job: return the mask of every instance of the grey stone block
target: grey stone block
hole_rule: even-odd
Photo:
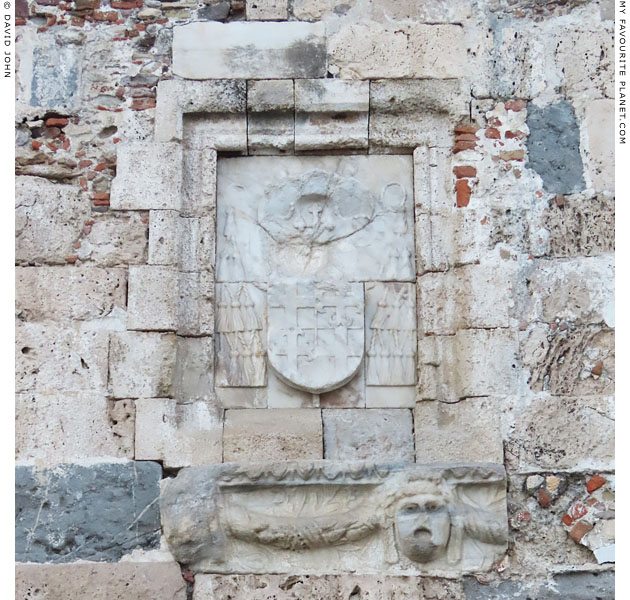
[[[529,158],[528,166],[534,170],[541,176],[545,189],[550,192],[560,194],[574,193],[584,189],[583,166],[580,154],[580,133],[573,108],[566,100],[540,109],[531,103],[528,107],[527,125],[531,131],[527,143]]]
[[[16,498],[16,560],[22,562],[45,562],[60,563],[76,561],[80,559],[113,563],[136,548],[148,550],[159,547],[160,531],[160,516],[158,503],[161,466],[152,462],[130,462],[125,463],[104,463],[91,466],[61,465],[54,469],[37,471],[31,467],[17,467],[15,476]]]
[[[54,45],[35,48],[33,54],[33,68],[31,88],[31,97],[30,101],[33,106],[40,106],[49,109],[65,110],[73,108],[75,103],[75,97],[78,87],[79,68],[78,63],[78,54],[73,47],[58,47]]]

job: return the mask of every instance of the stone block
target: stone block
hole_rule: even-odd
[[[347,23],[328,39],[329,66],[338,69],[339,77],[347,79],[406,78],[441,79],[456,78],[465,75],[467,61],[464,44],[461,43],[461,27],[454,25],[431,25],[416,23],[381,24],[374,22]]]
[[[444,2],[440,0],[428,0],[419,3],[415,0],[399,0],[393,3],[388,0],[373,0],[370,5],[369,14],[374,20],[383,23],[390,21],[404,21],[409,20],[424,23],[462,23],[472,15],[471,3],[467,0],[463,0],[456,3]]]
[[[514,424],[509,431],[506,448],[506,459],[508,468],[520,472],[564,470],[576,471],[585,470],[596,470],[605,471],[614,469],[614,403],[612,397],[556,397],[544,395],[535,397],[527,404],[516,408],[513,417]]]
[[[208,81],[163,80],[158,83],[155,123],[155,141],[162,141],[181,140],[183,135],[183,116],[187,113],[203,113],[214,115],[215,119],[220,120],[222,114],[227,120],[230,115],[245,115],[247,90],[245,81],[230,78]]]
[[[323,413],[324,439],[324,455],[326,459],[343,461],[354,460],[367,460],[381,462],[414,462],[413,426],[411,410],[405,409],[324,409]]]
[[[177,316],[178,334],[184,336],[203,336],[214,335],[214,306],[215,294],[213,273],[206,271],[188,273],[184,272],[179,272],[179,301],[177,305]]]
[[[541,216],[540,221],[540,226],[545,233],[546,241],[542,252],[534,253],[552,257],[594,256],[614,252],[615,241],[614,236],[614,221],[615,217],[614,196],[607,194],[601,194],[593,197],[571,196],[551,203]]]
[[[79,57],[72,45],[65,45],[61,46],[53,43],[36,46],[33,51],[31,68],[32,72],[30,105],[64,113],[71,111],[76,107],[76,102],[78,89],[79,73],[81,67]],[[51,71],[55,73],[55,77],[50,76]]]
[[[561,600],[565,599],[578,600],[591,600],[595,598],[599,600],[615,600],[615,580],[613,571],[587,572],[573,572],[555,574],[550,582],[528,578],[524,580],[504,581],[496,585],[483,584],[473,577],[467,577],[463,580],[465,600],[510,600],[521,597],[531,597],[537,600]]]
[[[184,151],[183,174],[183,194],[180,214],[184,217],[214,217],[216,209],[216,181],[217,151],[209,146],[200,148],[186,147]]]
[[[247,0],[246,5],[246,12],[247,20],[252,21],[280,21],[287,20],[288,16],[288,0]]]
[[[455,219],[454,211],[450,210],[454,207],[455,201],[453,192],[455,181],[453,176],[451,148],[439,148],[423,145],[416,148],[413,152],[414,176],[414,197],[417,216],[424,215],[445,215],[444,221]],[[432,239],[425,235],[427,241]]]
[[[370,151],[394,153],[411,153],[416,147],[426,145],[441,147],[450,149],[452,145],[452,130],[455,123],[461,118],[468,115],[469,94],[456,79],[417,79],[413,80],[382,80],[372,81],[370,85],[370,108],[369,139]]]
[[[614,259],[610,254],[597,257],[577,258],[565,261],[541,260],[536,261],[527,277],[527,293],[523,298],[523,304],[519,313],[525,322],[543,321],[550,324],[559,321],[568,321],[575,324],[605,323],[610,326],[614,326]]]
[[[174,395],[180,403],[186,403],[197,400],[208,400],[213,396],[214,364],[214,341],[212,337],[178,337],[175,369],[173,385]]]
[[[404,386],[366,386],[365,395],[366,408],[413,408],[416,403],[416,387],[412,385]]]
[[[245,112],[237,114],[227,113],[184,113],[183,118],[183,137],[188,145],[194,149],[209,147],[219,151],[247,154],[247,117]]]
[[[137,600],[186,600],[186,584],[182,578],[180,566],[176,562],[142,563],[123,562],[114,564],[100,563],[92,563],[57,565],[17,564],[16,569],[16,600],[37,597],[41,600],[73,600],[77,598],[89,598],[93,600],[108,600],[130,598]]]
[[[179,209],[181,203],[182,187],[182,149],[179,143],[171,142],[159,142],[133,141],[117,143],[117,174],[112,182],[110,202],[110,208],[120,210]]]
[[[459,331],[453,336],[431,336],[420,339],[419,347],[420,398],[450,402],[457,402],[463,398],[477,397],[511,394],[520,380],[518,339],[516,333],[509,329],[469,329]]]
[[[176,399],[162,398],[143,398],[136,401],[136,423],[135,456],[136,460],[160,460],[165,467],[172,468],[218,463],[222,462],[222,412],[204,400],[186,404],[179,404]]]
[[[416,577],[347,574],[342,575],[198,575],[196,579],[193,600],[293,600],[297,598],[321,598],[336,599],[357,597],[363,600],[385,600],[389,599],[404,600],[464,600],[461,583],[453,580]]]
[[[295,145],[296,151],[324,150],[335,149],[366,149],[368,144],[369,82],[347,81],[336,79],[320,79],[316,80],[296,80],[295,85]]]
[[[109,400],[102,394],[85,391],[80,393],[49,394],[23,393],[16,396],[16,420],[15,425],[16,447],[16,460],[21,463],[32,463],[45,466],[96,458],[104,459],[121,458],[133,459],[135,408],[132,400]]]
[[[89,391],[94,392],[105,392],[107,384],[108,331],[98,326],[91,328],[80,323],[66,326],[50,322],[40,323],[18,322],[16,324],[16,391],[48,393]]]
[[[121,269],[105,269],[89,267],[29,267],[16,269],[16,314],[20,319],[32,321],[53,320],[87,320],[105,317],[116,307],[124,309],[126,304],[126,291],[127,273]]]
[[[104,267],[109,267],[132,264],[143,264],[147,262],[148,232],[148,219],[146,214],[134,211],[130,212],[113,211],[102,214],[93,214],[90,219],[92,223],[84,227],[79,248],[75,250],[79,260]]]
[[[487,398],[468,398],[457,403],[449,404],[437,401],[424,401],[417,404],[414,413],[416,460],[420,463],[443,462],[486,462],[503,464],[503,442],[501,420],[503,409],[499,399]]]
[[[248,81],[248,151],[252,154],[280,154],[292,151],[294,147],[295,130],[294,97],[294,85],[292,80],[270,80],[266,81]]]
[[[189,79],[215,79],[219,78],[250,79],[317,78],[326,74],[326,49],[323,25],[293,22],[289,23],[249,23],[235,22],[226,24],[205,22],[174,27],[173,50],[173,71],[175,75]]]
[[[148,263],[152,265],[177,265],[179,260],[178,243],[178,232],[179,212],[174,210],[153,210],[149,212],[149,231],[148,254]]]
[[[176,335],[153,332],[130,332],[112,333],[110,343],[110,366],[109,371],[112,394],[114,398],[165,397],[173,395],[172,382],[176,356]]]
[[[532,390],[549,392],[553,395],[586,396],[614,394],[615,378],[615,351],[614,330],[596,325],[584,327],[559,327],[540,323],[531,327],[521,338],[521,355],[523,364],[529,371],[528,384]]]
[[[264,410],[236,409],[226,410],[225,417],[223,443],[224,462],[241,461],[250,461],[314,459],[322,458],[322,423],[320,409],[272,409]]]
[[[573,107],[566,100],[540,109],[531,103],[528,105],[527,122],[530,132],[527,142],[528,158],[527,166],[535,171],[541,176],[545,190],[552,193],[561,194],[575,193],[584,189],[583,167],[580,152],[580,137],[578,125]]]
[[[121,463],[99,463],[91,466],[61,465],[49,470],[36,470],[30,467],[16,467],[16,558],[18,562],[70,562],[84,560],[114,562],[135,549],[149,550],[158,547],[160,538],[159,485],[162,474],[160,464],[150,462],[125,462]]]
[[[615,148],[614,99],[598,99],[590,103],[586,108],[584,125],[587,137],[586,166],[593,189],[598,192],[606,190],[613,191],[615,187]]]
[[[203,217],[181,217],[178,222],[179,258],[179,266],[181,272],[196,272],[213,269],[215,262],[215,230],[216,226],[214,216],[205,216]]]
[[[128,329],[135,330],[173,331],[177,329],[178,272],[174,269],[169,267],[153,265],[141,265],[129,267],[128,320]]]
[[[276,409],[285,408],[319,408],[320,404],[320,396],[316,394],[294,388],[281,380],[275,373],[274,369],[268,369],[267,376],[267,407]]]
[[[68,257],[77,253],[73,245],[81,236],[85,223],[90,218],[90,206],[87,198],[82,197],[80,190],[74,186],[56,183],[40,177],[18,176],[15,185],[15,258],[17,264],[65,264]]]
[[[427,273],[418,279],[418,316],[419,328],[424,334],[451,335],[460,329],[473,328],[497,328],[509,326],[511,309],[513,308],[512,291],[516,274],[514,269],[504,261],[498,260],[490,263],[457,267],[444,273]]]

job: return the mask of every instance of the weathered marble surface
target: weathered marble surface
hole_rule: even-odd
[[[296,277],[350,281],[411,281],[415,279],[413,215],[412,159],[407,156],[335,156],[331,157],[255,157],[224,159],[218,162],[217,282],[266,282],[271,277]]]
[[[505,472],[502,466],[489,464],[415,465],[320,461],[303,461],[294,463],[262,463],[255,465],[228,464],[184,469],[163,487],[160,503],[166,540],[176,559],[198,572],[241,573],[328,573],[447,574],[487,570],[507,549],[507,524]]]

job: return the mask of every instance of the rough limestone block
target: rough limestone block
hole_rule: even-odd
[[[21,320],[38,321],[49,319],[54,320],[88,320],[107,316],[115,307],[124,308],[126,304],[127,273],[121,269],[105,269],[89,267],[29,267],[16,269],[16,314]]]
[[[296,80],[295,85],[296,120],[295,125],[295,151],[321,150],[344,148],[364,149],[368,147],[369,82],[365,81],[358,82],[333,79],[319,79],[317,80]]]
[[[329,65],[337,69],[340,77],[346,79],[397,78],[409,78],[442,79],[459,77],[465,74],[466,66],[466,55],[465,46],[461,42],[461,27],[453,25],[432,25],[413,23],[379,24],[374,22],[350,23],[341,27],[328,41]]]
[[[132,400],[108,400],[104,394],[86,392],[78,393],[53,394],[23,393],[16,396],[16,419],[15,428],[17,461],[45,465],[79,461],[86,458],[124,458],[133,459],[135,407]]]
[[[280,600],[293,600],[297,598],[321,598],[336,599],[357,597],[369,600],[384,600],[388,599],[407,600],[429,599],[434,600],[464,600],[461,583],[457,581],[431,578],[344,574],[346,575],[317,575],[313,576],[285,575],[196,575],[193,600]]]
[[[420,463],[443,462],[490,462],[503,464],[503,443],[501,425],[501,415],[503,411],[499,400],[490,398],[469,398],[455,404],[451,404],[435,401],[424,401],[417,404],[414,413],[416,460]]]
[[[615,215],[614,196],[610,194],[600,194],[593,197],[574,196],[566,197],[559,203],[553,201],[540,217],[540,225],[546,235],[546,241],[543,251],[545,256],[554,257],[594,256],[614,252],[615,241],[614,236],[614,223]]]
[[[526,322],[542,321],[552,323],[558,320],[565,320],[577,324],[604,323],[614,327],[614,258],[611,254],[596,257],[570,259],[566,261],[538,260],[527,278],[527,295],[523,298],[524,304],[519,313]]]
[[[111,209],[128,209],[132,210],[149,209],[178,209],[181,203],[182,181],[182,149],[179,143],[171,142],[158,142],[134,141],[117,143],[117,173],[112,183],[110,205]]]
[[[17,564],[16,569],[16,599],[20,600],[35,597],[44,600],[73,600],[77,598],[89,598],[93,600],[108,600],[130,598],[137,600],[186,600],[186,584],[182,578],[180,566],[176,562],[142,563],[123,562],[114,564],[100,563],[57,565],[45,565]]]
[[[370,85],[370,110],[369,135],[370,151],[394,153],[411,153],[416,146],[426,145],[449,148],[449,159],[453,126],[460,118],[468,115],[469,94],[456,79],[439,80],[431,79],[417,80],[382,80],[372,81]]]
[[[552,397],[545,395],[534,397],[530,403],[515,407],[513,417],[514,423],[508,435],[506,450],[506,460],[510,469],[521,472],[553,470],[614,470],[614,403],[612,397]]]
[[[519,353],[517,336],[515,332],[509,329],[467,329],[450,336],[431,336],[420,339],[419,347],[420,398],[452,402],[471,397],[511,394],[519,381]]]
[[[148,254],[148,263],[152,265],[176,265],[179,259],[178,246],[178,230],[179,212],[172,210],[152,210],[149,214],[149,231]]]
[[[361,408],[365,407],[366,401],[365,373],[363,364],[355,377],[342,387],[320,395],[319,399],[321,408]]]
[[[173,386],[174,394],[178,401],[184,403],[199,400],[207,400],[212,398],[214,374],[214,342],[212,337],[177,337],[177,350]]]
[[[225,462],[240,461],[290,460],[322,458],[322,423],[320,409],[270,409],[266,410],[232,409],[226,411],[223,438],[223,454]]]
[[[586,107],[585,122],[585,127],[588,140],[588,148],[586,152],[586,165],[592,186],[597,191],[614,190],[615,174],[615,152],[614,111],[615,104],[613,99],[600,99],[592,102]]]
[[[157,88],[157,98],[155,120],[155,141],[162,141],[181,140],[183,135],[183,115],[187,113],[204,113],[213,114],[218,118],[245,113],[247,90],[245,81],[233,79],[206,81],[187,81],[176,79],[159,81]]]
[[[290,152],[294,147],[295,130],[294,97],[294,85],[292,80],[271,80],[267,81],[248,81],[248,153],[262,155]]]
[[[216,209],[216,188],[217,150],[209,147],[196,148],[186,147],[184,152],[183,173],[183,191],[182,204],[180,213],[182,217],[213,217]]]
[[[267,388],[237,387],[217,387],[215,391],[217,399],[221,406],[226,409],[233,408],[267,408]]]
[[[180,271],[189,272],[197,272],[213,268],[215,261],[215,217],[206,217],[181,217],[178,222],[179,258]]]
[[[188,404],[179,404],[177,400],[166,398],[141,398],[136,401],[136,420],[135,459],[140,460],[159,460],[168,468],[175,468],[218,463],[222,462],[222,412],[206,402],[200,401]]]
[[[76,253],[74,244],[81,235],[84,226],[90,215],[90,206],[87,198],[83,198],[78,187],[49,181],[39,177],[21,176],[16,178],[15,189],[15,258],[17,264],[65,264],[67,257]]]
[[[579,129],[573,107],[567,101],[563,101],[540,109],[532,103],[528,104],[527,123],[530,133],[527,139],[528,161],[527,166],[537,172],[541,177],[546,191],[558,194],[576,193],[584,189],[583,168],[580,152],[580,140]]]
[[[91,218],[92,224],[84,228],[80,246],[75,252],[81,262],[90,262],[103,267],[108,267],[132,264],[143,264],[147,262],[148,233],[148,218],[144,213],[133,211],[129,212],[115,211],[101,214],[92,214]]]
[[[35,470],[30,467],[16,467],[16,560],[22,562],[72,562],[81,559],[85,560],[115,562],[135,548],[148,550],[158,547],[160,538],[159,486],[162,470],[159,464],[150,462],[126,462],[122,463],[99,463],[91,466],[61,465],[49,470]]]
[[[112,333],[110,343],[110,366],[109,370],[112,393],[114,398],[163,397],[172,396],[172,383],[176,354],[176,336],[172,334],[167,334],[148,332],[130,332]]]
[[[189,79],[215,79],[219,78],[248,79],[314,78],[325,76],[326,71],[326,50],[323,25],[293,22],[289,23],[249,23],[235,22],[226,24],[207,22],[203,23],[192,23],[174,28],[173,49],[173,71],[175,75]]]
[[[411,20],[423,23],[461,23],[471,16],[472,10],[470,0],[461,0],[456,3],[444,2],[440,0],[427,0],[420,2],[413,0],[398,0],[394,2],[387,0],[373,0],[370,4],[369,13],[372,18],[380,22],[403,20]]]
[[[450,148],[439,148],[423,145],[413,150],[414,178],[414,195],[416,211],[416,218],[420,215],[433,215],[446,214],[446,219],[450,220],[453,213],[452,209],[455,200],[453,192],[455,182],[452,167],[452,153]]]
[[[324,455],[327,460],[367,460],[382,462],[414,461],[413,425],[411,411],[406,409],[324,409],[323,413],[324,435]]]
[[[498,585],[481,583],[475,577],[466,577],[463,580],[465,600],[510,600],[521,597],[529,597],[538,600],[562,600],[566,599],[577,600],[615,600],[615,581],[614,572],[610,571],[598,572],[579,572],[555,574],[551,581],[526,579],[514,581],[502,581]]]
[[[177,329],[178,272],[174,268],[154,265],[145,265],[141,266],[130,266],[129,270],[128,319],[128,330],[156,330],[161,331]]]
[[[445,335],[454,334],[458,329],[473,328],[496,328],[509,326],[509,318],[513,304],[511,293],[515,271],[508,262],[497,262],[457,267],[445,273],[428,273],[418,278],[418,317],[419,329],[426,334]]]
[[[246,16],[248,21],[282,21],[288,19],[288,0],[247,0],[246,7]]]
[[[69,327],[50,322],[40,323],[18,322],[16,324],[16,391],[48,393],[89,391],[94,392],[105,392],[107,384],[107,364],[109,332],[97,325],[93,327],[77,323]]]
[[[212,272],[203,271],[189,273],[179,272],[179,300],[177,304],[177,331],[179,335],[188,336],[206,336],[214,334],[214,276]]]

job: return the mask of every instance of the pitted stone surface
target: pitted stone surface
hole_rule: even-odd
[[[76,600],[81,597],[97,600],[186,600],[186,582],[182,579],[180,566],[173,562],[163,563],[134,563],[126,562],[117,564],[95,563],[51,565],[17,564],[16,569],[16,600],[29,600],[34,597],[40,600]]]
[[[148,462],[127,462],[123,463],[102,463],[91,466],[62,465],[52,469],[39,471],[30,467],[16,467],[16,559],[22,562],[72,562],[80,559],[97,561],[114,562],[134,549],[150,549],[158,547],[160,535],[160,518],[158,505],[159,483],[162,474],[160,464]]]
[[[578,192],[584,189],[583,168],[580,152],[580,144],[579,129],[573,108],[566,100],[540,109],[531,103],[528,106],[527,122],[530,132],[527,142],[529,157],[529,166],[541,176],[546,190],[553,193],[566,194]]]

